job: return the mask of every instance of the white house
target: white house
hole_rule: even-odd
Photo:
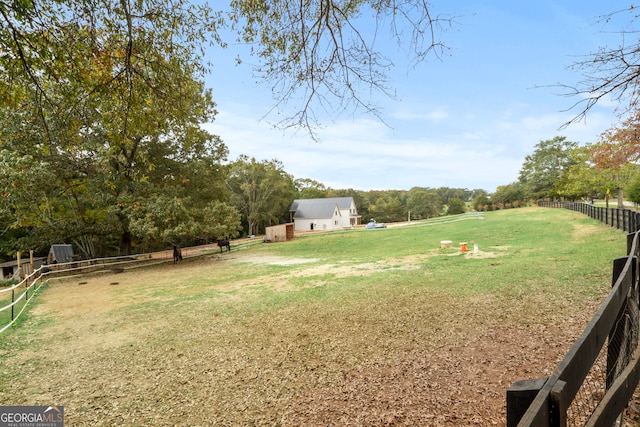
[[[296,231],[327,230],[333,230],[352,227],[360,223],[361,216],[358,215],[354,201],[352,197],[340,197],[336,198],[302,199],[294,200],[290,208],[294,225]]]

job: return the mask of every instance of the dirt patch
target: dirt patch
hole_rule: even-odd
[[[343,278],[353,276],[365,276],[384,271],[420,269],[431,257],[446,255],[451,256],[463,256],[469,259],[477,259],[496,258],[506,254],[510,246],[491,246],[488,251],[470,249],[466,252],[455,250],[444,251],[440,249],[434,249],[422,254],[418,254],[401,257],[393,257],[377,262],[355,263],[347,261],[336,264],[322,264],[306,267],[306,264],[317,263],[322,260],[311,258],[303,258],[268,256],[245,256],[233,258],[233,262],[248,263],[260,265],[297,266],[301,268],[280,275],[280,277],[309,277],[326,274],[331,274],[338,278]],[[248,284],[244,281],[243,285]]]
[[[574,227],[573,234],[572,232],[574,238],[584,239],[598,232],[602,231],[602,225],[598,224],[586,225],[588,224],[575,224]]]
[[[317,262],[320,260],[313,258],[301,258],[291,257],[269,256],[251,255],[247,256],[246,255],[242,256],[235,256],[232,260],[236,262],[258,264],[262,264],[282,266],[291,266]]]
[[[336,425],[460,426],[483,425],[503,426],[506,422],[505,395],[507,388],[517,379],[526,379],[538,377],[542,366],[552,366],[551,361],[560,361],[567,348],[555,344],[570,336],[577,336],[581,331],[577,328],[566,329],[566,325],[552,328],[494,329],[488,331],[479,339],[435,351],[405,354],[394,363],[367,367],[348,372],[340,386],[309,389],[297,398],[291,414],[287,418],[287,425],[326,426],[328,420],[335,420]]]

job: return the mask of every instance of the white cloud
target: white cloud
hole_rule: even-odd
[[[334,188],[379,189],[408,189],[414,186],[433,187],[447,186],[451,187],[482,188],[493,192],[496,186],[514,182],[520,166],[504,147],[503,142],[493,139],[492,135],[483,130],[473,131],[462,131],[454,137],[447,138],[427,136],[412,138],[400,137],[383,124],[369,119],[338,122],[318,132],[322,142],[309,142],[308,138],[295,137],[243,117],[222,111],[215,124],[204,125],[208,130],[221,136],[230,149],[232,160],[242,153],[260,160],[278,159],[283,162],[285,170],[298,178],[312,178]]]
[[[450,117],[447,107],[441,106],[435,108],[423,105],[413,105],[409,107],[404,107],[393,113],[393,118],[400,120],[425,120],[431,122],[442,122]]]
[[[384,98],[380,103],[388,113],[382,116],[389,126],[369,116],[337,121],[318,131],[320,142],[313,142],[302,130],[296,134],[280,131],[259,120],[272,104],[266,101],[271,93],[267,88],[245,83],[255,80],[239,68],[215,68],[217,83],[225,82],[214,94],[220,113],[215,122],[205,127],[220,136],[229,147],[231,160],[242,154],[261,160],[280,159],[288,172],[299,178],[312,178],[334,188],[383,189],[407,189],[413,186],[484,188],[489,191],[516,180],[523,160],[539,142],[560,135],[579,143],[596,142],[602,132],[617,123],[613,110],[617,103],[606,97],[587,115],[586,120],[561,129],[578,111],[562,111],[576,101],[551,93],[554,82],[581,79],[563,65],[573,62],[571,56],[598,49],[601,37],[585,29],[585,22],[591,22],[611,7],[605,2],[579,2],[573,0],[572,4],[509,2],[502,5],[474,3],[459,31],[445,33],[455,50],[441,61],[430,61],[406,73],[394,72],[393,86],[402,102]],[[394,58],[394,62],[402,63],[402,58]],[[521,46],[513,52],[510,46]]]

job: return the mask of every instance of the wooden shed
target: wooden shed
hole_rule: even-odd
[[[48,258],[48,264],[66,263],[74,261],[74,254],[73,250],[72,245],[68,244],[55,244],[50,247]]]
[[[46,260],[46,257],[34,257],[32,258],[22,259],[22,261],[15,260],[6,262],[0,264],[0,280],[8,280],[22,278],[26,275],[31,273],[36,269],[40,268]]]
[[[287,223],[274,226],[266,227],[266,232],[265,241],[270,242],[285,242],[294,238],[294,223]]]

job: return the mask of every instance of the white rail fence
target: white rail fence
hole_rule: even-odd
[[[17,284],[5,287],[0,287],[0,334],[10,328],[24,312],[29,303],[47,281],[52,278],[61,279],[90,274],[117,273],[136,268],[146,267],[165,263],[173,261],[173,252],[170,250],[159,252],[120,257],[101,258],[46,265],[34,270],[31,264],[27,263],[23,265],[25,273],[31,271]],[[214,253],[220,250],[216,245],[212,244],[181,249],[183,259],[191,258]],[[232,245],[232,249],[241,249],[258,243],[262,243],[262,239],[249,239],[243,242]]]

